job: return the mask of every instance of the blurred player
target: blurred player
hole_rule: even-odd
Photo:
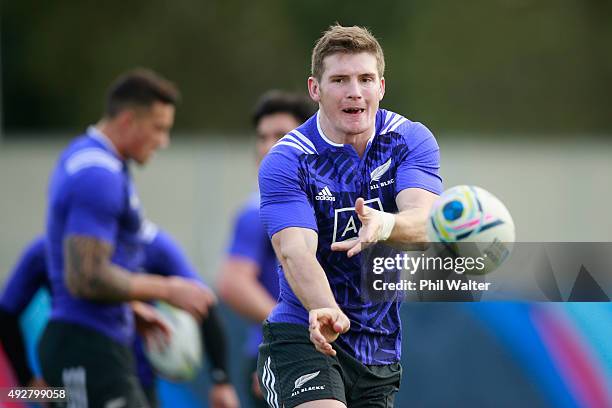
[[[251,403],[258,408],[267,406],[263,399],[255,373],[258,347],[262,340],[261,325],[276,304],[278,296],[278,277],[277,270],[278,262],[269,239],[260,221],[259,212],[259,193],[255,191],[237,215],[227,255],[222,265],[218,283],[219,293],[222,299],[238,313],[255,322],[249,329],[246,352],[248,359],[246,366],[247,383],[252,384]],[[269,91],[262,96],[256,105],[253,115],[253,122],[257,133],[256,147],[257,161],[258,165],[274,144],[284,135],[304,122],[314,112],[314,108],[309,100],[302,96],[278,91]]]
[[[23,336],[17,321],[40,287],[49,289],[44,241],[42,236],[32,241],[24,251],[10,275],[0,300],[0,341],[6,351],[19,382],[22,386],[43,384],[42,379],[34,377],[26,358]],[[166,276],[178,276],[198,281],[202,280],[181,249],[171,236],[152,223],[144,222],[141,236],[143,241],[145,257],[141,268],[146,272]],[[210,306],[207,318],[202,321],[202,330],[205,349],[211,362],[211,373],[214,384],[209,393],[211,407],[238,407],[238,400],[234,388],[228,381],[227,368],[226,334],[215,306]],[[156,394],[154,372],[143,352],[142,337],[136,336],[133,347],[136,358],[138,376],[150,406],[158,406]]]
[[[180,95],[173,84],[149,70],[134,70],[120,77],[110,88],[103,118],[74,141],[62,152],[51,175],[48,193],[47,220],[45,241],[50,284],[53,300],[50,320],[38,345],[43,378],[50,386],[65,387],[73,399],[74,406],[146,406],[146,401],[133,369],[133,360],[130,348],[134,332],[134,321],[128,302],[134,300],[162,300],[188,311],[201,320],[206,315],[208,307],[214,303],[214,296],[208,288],[193,280],[134,273],[142,263],[143,251],[139,238],[142,220],[140,203],[128,169],[130,160],[144,165],[157,150],[169,145],[169,133],[174,121],[175,105]]]
[[[258,374],[265,397],[270,407],[391,407],[400,383],[401,331],[398,302],[365,303],[361,297],[361,249],[379,241],[400,244],[426,241],[425,223],[430,207],[442,189],[439,167],[439,149],[434,137],[425,126],[378,107],[385,93],[383,52],[377,40],[365,28],[336,26],[329,28],[317,42],[312,55],[312,75],[308,80],[309,95],[320,105],[318,113],[278,142],[262,162],[259,174],[261,201],[261,218],[282,266],[280,270],[280,298],[264,326],[264,338],[258,361]]]

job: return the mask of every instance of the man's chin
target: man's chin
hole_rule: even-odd
[[[364,117],[360,118],[354,118],[357,120],[344,120],[344,127],[348,134],[359,134],[367,131],[374,122],[374,121],[371,122]]]
[[[345,133],[348,135],[355,136],[368,132],[369,127],[362,125],[364,124],[348,124],[345,128]]]
[[[151,159],[154,156],[152,155],[145,157],[133,158],[137,165],[142,166],[146,165]]]

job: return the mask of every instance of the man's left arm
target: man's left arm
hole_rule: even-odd
[[[401,247],[413,243],[424,243],[429,241],[426,232],[426,222],[431,208],[438,195],[419,188],[408,188],[400,192],[396,198],[396,203],[399,210],[397,214],[380,211],[365,205],[363,198],[358,198],[355,205],[355,210],[361,222],[362,226],[356,239],[341,242],[332,244],[332,251],[347,251],[347,256],[351,257],[359,253],[368,246],[380,241],[384,241],[392,245]]]
[[[401,191],[396,198],[396,203],[399,210],[398,214],[391,214],[394,218],[393,223],[394,224],[389,236],[386,241],[390,243],[400,244],[429,242],[426,231],[426,224],[432,205],[438,197],[438,195],[423,189],[415,188],[410,188]]]

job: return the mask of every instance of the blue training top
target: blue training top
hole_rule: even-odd
[[[398,211],[395,198],[403,189],[418,188],[438,194],[442,193],[442,182],[439,173],[439,148],[433,134],[423,125],[386,110],[381,109],[376,113],[375,133],[368,142],[364,155],[360,158],[352,146],[335,143],[327,138],[320,127],[317,113],[301,126],[285,135],[271,150],[262,163],[259,174],[261,201],[261,219],[270,237],[280,230],[290,227],[310,228],[318,233],[317,258],[326,274],[336,301],[351,322],[351,329],[335,342],[364,364],[387,364],[399,361],[401,352],[401,327],[398,302],[364,303],[361,292],[361,256],[347,257],[345,252],[331,252],[331,244],[356,237],[361,224],[354,210],[355,199],[363,197],[368,205],[380,210],[393,213]],[[268,318],[272,322],[287,322],[308,325],[308,313],[290,287],[281,267],[279,271],[280,283],[280,296],[279,303]]]

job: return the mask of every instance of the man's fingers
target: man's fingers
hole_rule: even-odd
[[[160,330],[154,329],[148,333],[145,337],[145,341],[148,349],[155,351],[161,351],[170,344],[170,335],[165,334]]]
[[[318,351],[328,355],[332,355],[331,353],[333,350],[331,344],[329,344],[327,340],[320,330],[321,324],[319,319],[326,320],[326,324],[330,324],[330,316],[319,316],[319,314],[315,312],[311,312],[309,315],[310,327],[309,331],[310,333],[310,339],[313,344]]]
[[[359,238],[355,237],[344,241],[333,243],[331,247],[332,251],[347,251],[349,250],[355,245],[359,242]]]
[[[169,324],[162,318],[156,318],[154,323],[155,323],[161,334],[168,340],[169,340],[172,333],[172,330]]]
[[[315,329],[319,327],[319,323],[318,318],[319,318],[318,314],[316,310],[311,310],[309,313],[309,321],[310,327],[311,329]]]
[[[315,344],[315,348],[320,352],[327,355],[334,356],[336,355],[336,352],[331,345],[331,344],[328,343],[324,346],[316,346]]]
[[[355,255],[360,253],[362,249],[363,245],[361,241],[360,241],[350,249],[347,253],[347,257],[350,258]]]
[[[191,314],[199,323],[207,317],[207,308],[206,306],[201,304],[202,303],[193,303],[195,304],[190,304],[185,306],[184,310]]]
[[[310,332],[310,336],[311,340],[315,343],[321,344],[321,345],[327,342],[325,338],[318,328],[316,329],[312,329]]]
[[[310,339],[315,345],[316,346],[320,346],[324,345],[327,341],[325,337],[321,332],[320,330],[320,326],[317,321],[315,325],[310,328]]]
[[[313,326],[317,320],[317,313],[315,310],[311,310],[309,313],[309,322],[311,326]]]
[[[360,216],[366,216],[369,210],[369,209],[366,205],[365,207],[365,202],[363,198],[359,197],[356,201],[355,205],[355,209],[356,213]]]
[[[217,303],[217,299],[215,294],[214,293],[211,289],[207,287],[203,287],[204,293],[205,298],[206,296],[206,302],[209,307],[214,305]]]
[[[335,332],[340,333],[342,333],[344,329],[344,323],[341,315],[339,314],[338,314],[333,324],[333,328]]]
[[[350,327],[350,321],[342,315],[338,315],[335,322],[334,323],[333,327],[336,332],[341,334],[347,332]]]

